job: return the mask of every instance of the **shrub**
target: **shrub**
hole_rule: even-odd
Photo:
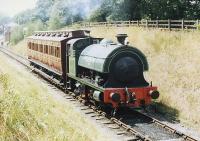
[[[14,45],[18,43],[20,41],[24,39],[24,31],[22,26],[18,26],[14,28],[11,33],[11,39],[10,39],[12,44],[14,44]]]
[[[42,21],[38,20],[36,21],[30,22],[26,24],[25,32],[25,36],[29,36],[33,34],[35,31],[40,31],[48,29],[47,28],[47,27]]]

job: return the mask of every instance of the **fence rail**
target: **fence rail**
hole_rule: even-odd
[[[200,21],[198,20],[143,20],[139,21],[139,20],[137,21],[120,21],[102,22],[85,22],[78,24],[82,27],[102,27],[100,26],[110,27],[114,26],[119,27],[128,27],[135,26],[139,27],[154,28],[158,28],[172,30],[196,30],[200,29]]]

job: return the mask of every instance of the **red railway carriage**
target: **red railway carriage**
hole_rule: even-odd
[[[61,53],[62,41],[63,41],[67,38],[64,37],[60,38],[52,38],[51,40],[51,37],[43,37],[39,39],[38,39],[36,35],[35,37],[31,37],[28,39],[29,43],[28,44],[29,48],[28,51],[28,55],[29,59],[33,61],[34,62],[41,63],[46,65],[50,68],[52,69],[56,72],[60,74],[62,73],[61,57]]]
[[[31,64],[33,64],[47,70],[55,75],[61,79],[65,83],[66,83],[67,73],[69,68],[68,67],[69,61],[67,58],[67,49],[66,42],[72,39],[77,38],[83,38],[87,37],[89,32],[86,30],[76,30],[74,31],[66,31],[52,32],[45,31],[35,32],[35,34],[34,35],[27,38],[28,54],[28,58],[31,62]]]

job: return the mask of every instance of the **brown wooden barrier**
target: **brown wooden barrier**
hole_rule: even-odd
[[[102,22],[89,22],[75,23],[75,25],[78,25],[82,27],[114,27],[112,26],[119,27],[129,27],[134,26],[138,27],[155,28],[165,29],[172,30],[198,30],[200,26],[198,25],[200,24],[199,20],[139,20],[135,21],[120,21]]]

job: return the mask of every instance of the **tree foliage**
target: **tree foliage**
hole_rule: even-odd
[[[36,6],[36,8],[34,10],[34,19],[38,19],[42,21],[43,22],[47,22],[50,18],[52,8],[56,0],[38,0]]]
[[[49,28],[50,29],[55,30],[53,29],[58,29],[64,26],[72,23],[72,17],[73,17],[72,13],[69,8],[68,6],[68,2],[65,0],[58,0],[60,1],[56,1],[53,6],[50,12],[50,17],[48,22]]]
[[[0,24],[1,26],[6,24],[10,22],[11,19],[8,17],[4,15],[1,15],[0,13]]]
[[[53,30],[58,29],[71,24],[77,22],[85,20],[101,22],[106,21],[131,20],[136,20],[149,19],[153,20],[157,19],[161,20],[172,19],[200,19],[200,0],[138,0],[37,0],[36,7],[33,9],[27,10],[18,14],[14,18],[15,22],[19,24],[20,28],[14,30],[14,33],[12,38],[14,43],[18,42],[18,40],[23,38],[24,34],[27,36],[31,35],[35,30]],[[0,15],[0,26],[1,26],[8,22],[8,18]],[[15,37],[19,34],[19,38]]]
[[[102,0],[101,6],[91,15],[90,20],[92,21],[96,21],[123,20],[133,20],[150,19],[154,20],[157,19],[161,19],[159,20],[166,19],[199,19],[200,17],[200,1],[198,0],[147,0]]]
[[[0,34],[3,34],[5,30],[6,24],[8,24],[9,23],[11,19],[8,17],[4,15],[0,14]]]
[[[38,20],[31,22],[27,23],[25,27],[24,26],[24,31],[23,31],[25,36],[30,36],[36,31],[38,31],[47,30],[47,26],[40,20]]]
[[[162,20],[163,19],[200,19],[200,1],[198,0],[138,0],[38,0],[35,8],[30,10],[25,11],[15,16],[15,21],[20,24],[24,24],[28,23],[32,21],[40,21],[49,26],[49,29],[56,29],[72,23],[88,19],[88,17],[90,21],[96,21],[129,20],[151,19],[153,20],[158,19]]]
[[[12,44],[16,44],[23,39],[24,39],[24,31],[22,26],[18,26],[14,28],[11,35],[11,42]]]
[[[28,10],[25,11],[15,16],[15,22],[21,25],[36,21],[40,21],[49,27],[49,29],[55,29],[62,28],[62,27],[73,23],[74,22],[82,21],[82,20],[87,18],[89,14],[92,11],[99,5],[100,0],[83,0],[85,1],[79,0],[38,0],[34,9]]]

